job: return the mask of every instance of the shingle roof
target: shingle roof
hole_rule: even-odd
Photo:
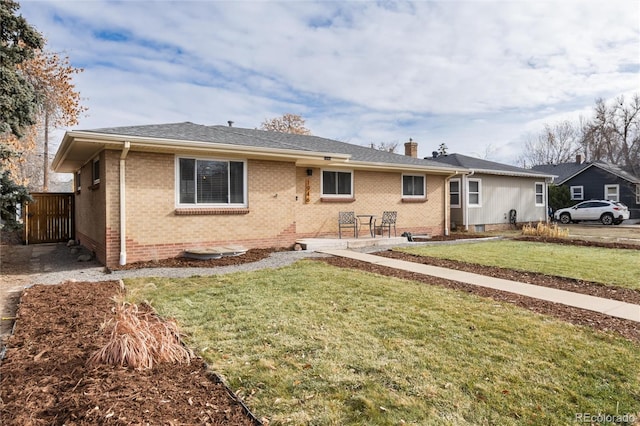
[[[533,167],[533,169],[539,171],[557,175],[555,181],[557,184],[561,184],[587,169],[591,167],[597,167],[610,173],[618,176],[632,183],[640,183],[640,178],[636,177],[625,171],[618,166],[604,161],[596,161],[582,163],[572,162],[547,165],[538,165]]]
[[[351,156],[351,161],[358,161],[376,163],[401,164],[451,169],[443,164],[437,162],[379,150],[315,136],[284,133],[217,125],[211,126],[200,125],[189,122],[177,123],[121,127],[94,129],[81,131],[93,133],[181,141],[220,143],[269,149],[279,149],[338,154],[346,154]]]
[[[555,182],[560,183],[567,179],[569,177],[579,173],[591,165],[588,163],[584,163],[580,164],[575,162],[571,162],[569,163],[550,164],[544,165],[537,165],[532,167],[532,169],[537,171],[551,174],[556,175]]]
[[[433,159],[434,161],[478,171],[489,174],[544,177],[549,177],[553,175],[552,173],[548,173],[541,171],[534,171],[514,166],[476,158],[455,153],[453,154],[439,156]]]

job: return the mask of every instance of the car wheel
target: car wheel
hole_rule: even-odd
[[[600,219],[603,224],[606,225],[612,225],[614,221],[614,219],[612,215],[610,214],[603,214]]]
[[[559,219],[562,224],[567,224],[572,221],[569,213],[564,213],[562,214],[561,214]]]

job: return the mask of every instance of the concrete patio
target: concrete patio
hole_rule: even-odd
[[[364,238],[305,238],[296,240],[296,243],[301,245],[303,250],[312,251],[351,249],[360,249],[368,247],[382,247],[395,246],[408,243],[408,239],[404,237],[380,237],[376,238],[366,237]]]

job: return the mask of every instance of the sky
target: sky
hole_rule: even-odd
[[[610,99],[640,92],[640,0],[579,0],[367,1],[242,1],[183,1],[21,0],[19,13],[47,38],[47,49],[68,56],[73,66],[85,69],[73,79],[87,109],[75,130],[188,121],[206,125],[226,125],[230,119],[236,127],[259,128],[263,121],[289,113],[301,115],[314,135],[361,145],[396,143],[401,154],[409,137],[419,144],[419,156],[427,157],[444,142],[449,151],[516,165],[527,137],[537,134],[544,124],[590,116],[597,98]]]

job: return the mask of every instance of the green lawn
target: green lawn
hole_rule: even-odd
[[[574,326],[506,304],[464,293],[418,283],[333,267],[320,262],[302,261],[286,268],[221,276],[180,279],[139,278],[125,281],[133,301],[149,300],[162,316],[175,317],[188,336],[187,341],[223,377],[258,417],[266,417],[274,424],[343,425],[454,424],[533,424],[562,425],[572,423],[577,413],[640,413],[640,345],[587,328]]]
[[[506,240],[484,242],[407,247],[399,250],[409,253],[512,269],[536,272],[552,275],[579,279],[640,290],[640,251],[554,244]]]

